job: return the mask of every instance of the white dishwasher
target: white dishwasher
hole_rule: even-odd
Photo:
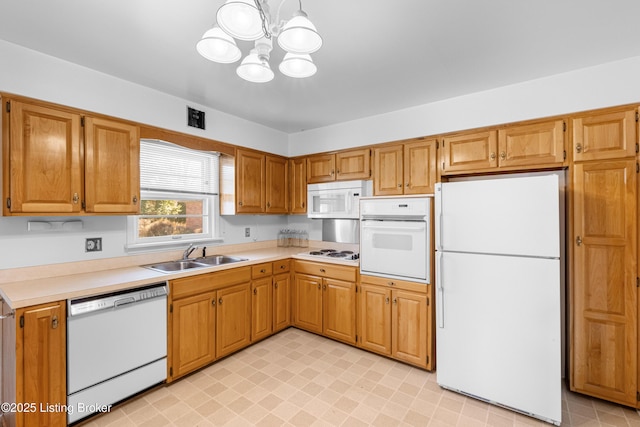
[[[168,285],[164,282],[139,288],[91,297],[68,300],[67,333],[67,386],[68,424],[98,412],[110,411],[113,404],[143,390],[166,380],[167,334],[167,303]]]

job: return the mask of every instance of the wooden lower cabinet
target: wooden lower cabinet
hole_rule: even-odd
[[[284,273],[273,276],[273,332],[276,332],[291,326],[291,273]]]
[[[171,314],[173,318],[171,331],[172,337],[172,368],[171,376],[176,378],[201,367],[215,360],[216,291],[211,291],[190,297],[174,300]]]
[[[356,344],[356,283],[343,281],[332,279],[324,279],[323,288],[323,334],[328,337],[336,339],[352,344]]]
[[[587,162],[574,165],[573,171],[573,238],[570,247],[573,268],[570,285],[571,329],[571,390],[630,406],[638,407],[638,345],[637,228],[637,212],[638,196],[636,160],[632,159]]]
[[[320,277],[303,274],[295,274],[293,297],[293,325],[302,329],[321,334],[323,330],[322,318],[323,314],[322,307],[322,278]]]
[[[251,341],[253,342],[271,335],[273,322],[272,281],[272,276],[256,280],[253,280],[251,287],[252,291],[252,314]]]
[[[53,410],[48,411],[42,409],[66,404],[66,301],[55,302],[16,310],[13,318],[8,318],[3,321],[3,353],[2,362],[3,380],[2,401],[10,404],[25,405],[25,410],[8,411],[3,414],[3,426],[67,426],[66,412]],[[3,303],[3,314],[7,314],[10,309]]]
[[[251,267],[242,267],[214,273],[209,273],[182,278],[171,281],[170,288],[168,327],[169,334],[168,365],[167,381],[171,382],[222,357],[249,345],[251,336]]]
[[[432,289],[431,285],[366,276],[361,276],[361,283],[358,293],[358,345],[362,348],[386,355],[405,362],[431,370],[435,367],[434,359],[435,343],[433,325]]]

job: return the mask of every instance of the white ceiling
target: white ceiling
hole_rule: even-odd
[[[357,119],[599,64],[640,55],[639,24],[640,0],[303,0],[302,5],[324,40],[323,46],[313,57],[319,72],[309,79],[293,79],[280,74],[277,67],[284,53],[276,46],[271,57],[271,66],[277,76],[269,84],[248,83],[235,75],[236,64],[218,64],[205,60],[195,50],[195,43],[214,22],[216,11],[225,0],[0,0],[0,39],[29,48],[289,133]],[[281,18],[286,19],[297,9],[298,0],[284,0]],[[245,55],[252,42],[238,42]],[[272,12],[277,10],[280,0],[270,0]]]

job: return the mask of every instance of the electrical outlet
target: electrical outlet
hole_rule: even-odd
[[[102,251],[102,239],[100,238],[86,238],[85,241],[85,252],[93,252]]]
[[[250,237],[250,227],[246,227],[245,230],[245,237]]]

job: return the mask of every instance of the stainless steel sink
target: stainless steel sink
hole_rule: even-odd
[[[178,260],[146,265],[144,267],[157,271],[164,272],[174,272],[208,267],[237,262],[246,261],[246,258],[242,258],[223,255],[210,255],[212,256],[202,257],[195,259]]]
[[[207,264],[208,266],[239,262],[248,260],[245,258],[235,257],[223,255],[210,255],[212,256],[201,257],[194,260],[199,263]]]
[[[209,267],[211,265],[198,262],[191,260],[179,260],[175,261],[171,261],[143,266],[153,270],[164,272],[173,272],[201,268]]]

